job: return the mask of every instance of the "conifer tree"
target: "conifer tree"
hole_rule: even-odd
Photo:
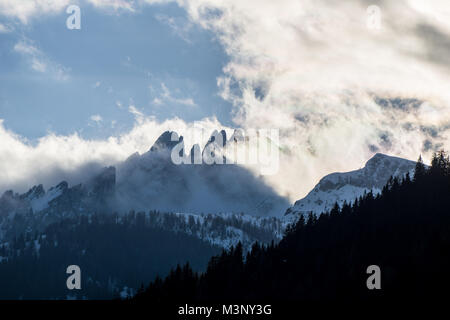
[[[422,156],[420,155],[415,167],[414,179],[412,180],[416,181],[419,180],[425,176],[426,170],[425,166],[423,162]]]

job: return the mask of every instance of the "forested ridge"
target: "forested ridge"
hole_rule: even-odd
[[[190,261],[195,270],[201,270],[205,268],[209,257],[220,252],[219,248],[188,234],[165,229],[153,223],[153,218],[163,215],[157,212],[143,213],[133,211],[123,216],[108,214],[95,214],[88,216],[83,215],[51,224],[42,232],[21,234],[10,243],[0,244],[0,299],[64,299],[68,298],[87,299],[110,299],[133,294],[140,285],[154,279],[158,274],[165,275],[174,264]],[[66,267],[75,264],[82,269],[81,290],[69,290],[66,286]],[[170,215],[164,215],[168,224],[175,219]]]
[[[289,227],[280,243],[264,246],[255,243],[251,251],[244,255],[242,246],[238,245],[210,259],[206,272],[200,273],[193,272],[189,265],[178,266],[164,279],[158,278],[140,291],[133,299],[150,304],[201,301],[211,302],[240,301],[324,301],[341,300],[352,301],[376,299],[396,300],[403,299],[438,299],[446,297],[450,281],[448,275],[450,264],[450,162],[447,154],[442,151],[434,154],[431,166],[425,166],[419,157],[413,178],[408,175],[402,179],[391,178],[379,196],[368,193],[351,204],[345,203],[341,208],[336,205],[332,210],[317,217],[311,214],[306,219],[301,217],[296,224]],[[367,290],[366,281],[369,276],[366,272],[369,265],[378,265],[381,270],[381,290]]]

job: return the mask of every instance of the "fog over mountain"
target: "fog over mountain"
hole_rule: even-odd
[[[79,210],[123,213],[132,210],[154,210],[196,213],[243,213],[256,216],[281,215],[289,204],[288,200],[280,196],[259,177],[240,165],[230,164],[174,164],[171,158],[172,149],[178,144],[183,142],[183,137],[167,130],[160,136],[149,150],[143,154],[135,153],[128,157],[125,161],[109,167],[80,173],[81,177],[93,173],[78,185],[71,182],[63,182],[45,192],[44,187],[40,184],[21,196],[14,196],[14,191],[4,193],[3,202],[12,201],[11,208],[24,206],[23,211],[27,212],[29,206],[36,212],[46,208],[53,203],[58,214]],[[31,204],[14,204],[18,199],[29,199]],[[214,131],[214,135],[220,134],[227,141],[225,131]],[[215,141],[212,135],[202,152]],[[69,201],[69,208],[60,209],[64,202]],[[201,150],[198,144],[191,148]],[[211,150],[220,151],[217,145]],[[8,214],[8,210],[3,207],[4,214]],[[172,135],[178,139],[173,141]]]
[[[276,191],[265,183],[263,179],[257,176],[242,166],[233,164],[183,164],[177,165],[172,162],[171,153],[173,147],[184,140],[181,136],[176,142],[171,140],[172,132],[167,131],[161,135],[149,151],[141,155],[135,153],[117,167],[117,184],[116,191],[117,207],[125,209],[131,206],[135,209],[143,209],[150,208],[167,211],[190,212],[242,212],[247,214],[260,216],[271,215],[279,215],[288,204],[288,200],[278,195]],[[186,152],[190,159],[194,160],[194,149],[200,150],[199,145],[194,145],[190,153]],[[204,153],[209,144],[214,140],[214,136],[212,136],[200,155]],[[225,130],[219,133],[214,131],[222,136],[227,141]]]

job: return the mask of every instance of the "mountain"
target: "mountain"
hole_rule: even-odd
[[[241,166],[230,164],[225,165],[191,164],[174,164],[171,158],[172,149],[178,145],[184,146],[183,137],[172,131],[167,131],[162,134],[148,151],[141,155],[136,153],[115,167],[104,168],[83,183],[71,186],[65,180],[46,191],[43,185],[33,187],[22,195],[9,190],[0,197],[0,241],[8,241],[28,232],[43,232],[47,226],[65,219],[75,219],[81,216],[91,216],[96,213],[114,213],[125,214],[132,210],[146,212],[150,211],[176,212],[182,217],[190,218],[199,224],[209,220],[206,216],[224,220],[212,227],[207,223],[194,230],[185,227],[182,231],[215,245],[227,247],[240,241],[249,247],[255,239],[262,242],[280,239],[282,232],[281,221],[277,220],[273,228],[267,222],[270,216],[279,214],[287,207],[288,203],[260,179]],[[227,142],[226,132],[215,130],[202,152],[220,152],[220,147]],[[251,222],[253,228],[260,229],[262,237],[243,229],[243,222]],[[181,148],[178,155],[188,157]],[[171,231],[162,222],[159,227]],[[193,146],[200,152],[200,146]],[[244,217],[236,219],[226,217]],[[215,229],[220,226],[220,233]],[[177,226],[177,233],[181,229]]]
[[[27,192],[23,194],[14,193],[12,190],[6,191],[0,198],[0,242],[14,239],[22,234],[33,232],[41,232],[50,224],[59,222],[64,219],[71,218],[75,218],[81,215],[87,215],[99,212],[112,212],[111,202],[114,198],[115,190],[115,167],[105,168],[99,173],[84,183],[69,187],[68,183],[64,181],[46,191],[42,185],[34,186]]]
[[[135,292],[142,282],[151,281],[157,274],[164,275],[177,263],[189,261],[195,270],[205,270],[207,261],[212,255],[241,243],[244,252],[248,252],[255,241],[265,245],[279,242],[285,233],[286,227],[297,215],[291,214],[279,216],[289,204],[258,177],[243,167],[231,164],[174,164],[172,154],[191,159],[206,152],[222,157],[220,148],[223,144],[238,143],[245,140],[236,131],[228,141],[225,131],[215,131],[203,149],[197,144],[186,155],[183,138],[175,132],[167,131],[160,136],[147,152],[141,154],[135,153],[122,163],[101,169],[81,184],[71,185],[65,180],[47,190],[41,185],[34,186],[21,195],[9,189],[0,198],[0,287],[11,288],[0,292],[0,298],[64,298],[67,292],[59,283],[64,283],[65,265],[74,264],[82,265],[87,281],[83,294],[88,298],[108,298],[127,288],[128,292]],[[360,170],[326,176],[318,183],[315,201],[323,201],[330,206],[338,199],[352,200],[367,190],[379,191],[391,175],[400,176],[413,170],[415,163],[407,160],[377,154]],[[52,276],[57,273],[62,278],[55,282]],[[53,281],[53,286],[45,285],[44,281]],[[37,284],[32,289],[29,282]],[[121,263],[110,261],[127,261]],[[341,190],[352,190],[346,193]]]
[[[221,248],[186,232],[173,229],[183,224],[171,214],[159,214],[155,212],[139,213],[131,212],[120,216],[113,214],[84,214],[60,219],[48,225],[41,230],[28,228],[22,233],[7,241],[0,241],[0,299],[111,299],[119,296],[124,297],[137,291],[142,283],[154,280],[157,275],[164,276],[175,264],[188,262],[195,270],[203,271],[210,256],[220,253]],[[69,265],[78,265],[82,271],[81,285],[83,290],[69,290],[66,286],[67,275],[66,270]],[[15,224],[33,220],[16,213],[14,220]],[[192,230],[202,230],[201,226],[194,224]]]
[[[171,151],[177,145],[181,146],[174,152],[182,158],[190,160],[207,153],[217,157],[222,157],[221,148],[228,142],[225,131],[214,131],[202,151],[198,145],[194,145],[189,152],[185,152],[183,138],[174,132],[167,132],[162,134],[153,147],[147,152],[141,155],[136,153],[117,166],[116,187],[116,202],[114,207],[123,210],[132,208],[136,210],[146,210],[150,208],[165,211],[187,212],[194,213],[217,213],[224,212],[243,213],[255,216],[279,216],[289,204],[287,200],[279,195],[261,178],[256,176],[244,167],[234,164],[209,164],[205,163],[193,164],[174,164],[171,158]]]
[[[321,213],[330,210],[337,202],[341,207],[344,202],[351,203],[371,190],[375,194],[379,194],[391,176],[396,177],[402,177],[408,173],[412,176],[413,175],[416,162],[400,158],[377,153],[370,159],[366,163],[364,167],[358,170],[342,173],[333,173],[325,176],[319,182],[305,197],[295,202],[294,206],[290,207],[285,214],[294,216],[307,214],[311,212],[317,215]]]
[[[165,276],[175,264],[188,262],[196,271],[205,271],[209,257],[240,243],[248,252],[255,241],[266,244],[279,241],[283,236],[285,223],[276,217],[256,215],[265,213],[263,205],[271,199],[279,200],[281,208],[285,200],[274,195],[273,191],[244,169],[233,165],[176,165],[172,163],[170,156],[172,150],[183,138],[172,141],[172,132],[162,135],[146,153],[133,155],[116,167],[105,167],[83,183],[71,186],[66,180],[46,190],[43,185],[35,186],[25,193],[19,194],[11,190],[4,193],[0,198],[0,289],[0,299],[58,299],[73,298],[102,299],[133,294],[143,282],[152,281],[157,275]],[[71,292],[65,287],[67,265],[78,264],[83,271],[81,292]],[[154,208],[180,209],[186,208],[188,203],[191,208],[198,208],[198,212],[175,210],[158,211]],[[254,212],[254,217],[239,212]],[[260,206],[253,206],[253,201]],[[226,206],[227,201],[232,205]]]
[[[141,301],[145,307],[154,311],[161,305],[166,311],[169,306],[179,306],[186,302],[210,304],[232,301],[238,305],[252,304],[256,301],[269,301],[279,315],[286,311],[286,318],[305,306],[311,305],[315,313],[325,305],[342,306],[347,310],[349,302],[355,305],[385,305],[391,307],[399,303],[423,305],[431,301],[433,306],[447,304],[450,279],[447,275],[450,265],[450,159],[443,151],[434,155],[429,169],[419,170],[414,178],[395,178],[383,187],[379,197],[369,193],[353,204],[334,209],[317,217],[311,214],[306,220],[303,215],[278,244],[262,247],[255,244],[248,254],[244,255],[240,246],[234,248],[210,259],[207,271],[200,274],[191,271],[188,266],[175,269],[164,279],[153,282],[136,296],[136,301]],[[386,176],[378,171],[383,168],[392,170],[405,162],[378,154],[359,175],[371,173],[373,187],[380,188],[377,183]],[[364,180],[354,178],[355,184]]]

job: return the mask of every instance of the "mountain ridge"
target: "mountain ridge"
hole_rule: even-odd
[[[416,162],[398,157],[388,155],[380,153],[377,153],[369,159],[361,169],[354,170],[346,172],[339,172],[331,173],[321,178],[312,190],[303,198],[296,201],[293,206],[286,210],[285,215],[303,215],[311,212],[317,215],[321,213],[329,210],[337,203],[342,206],[343,202],[352,203],[366,192],[372,191],[375,194],[379,194],[391,176],[396,177],[401,177],[407,174],[413,175]]]

